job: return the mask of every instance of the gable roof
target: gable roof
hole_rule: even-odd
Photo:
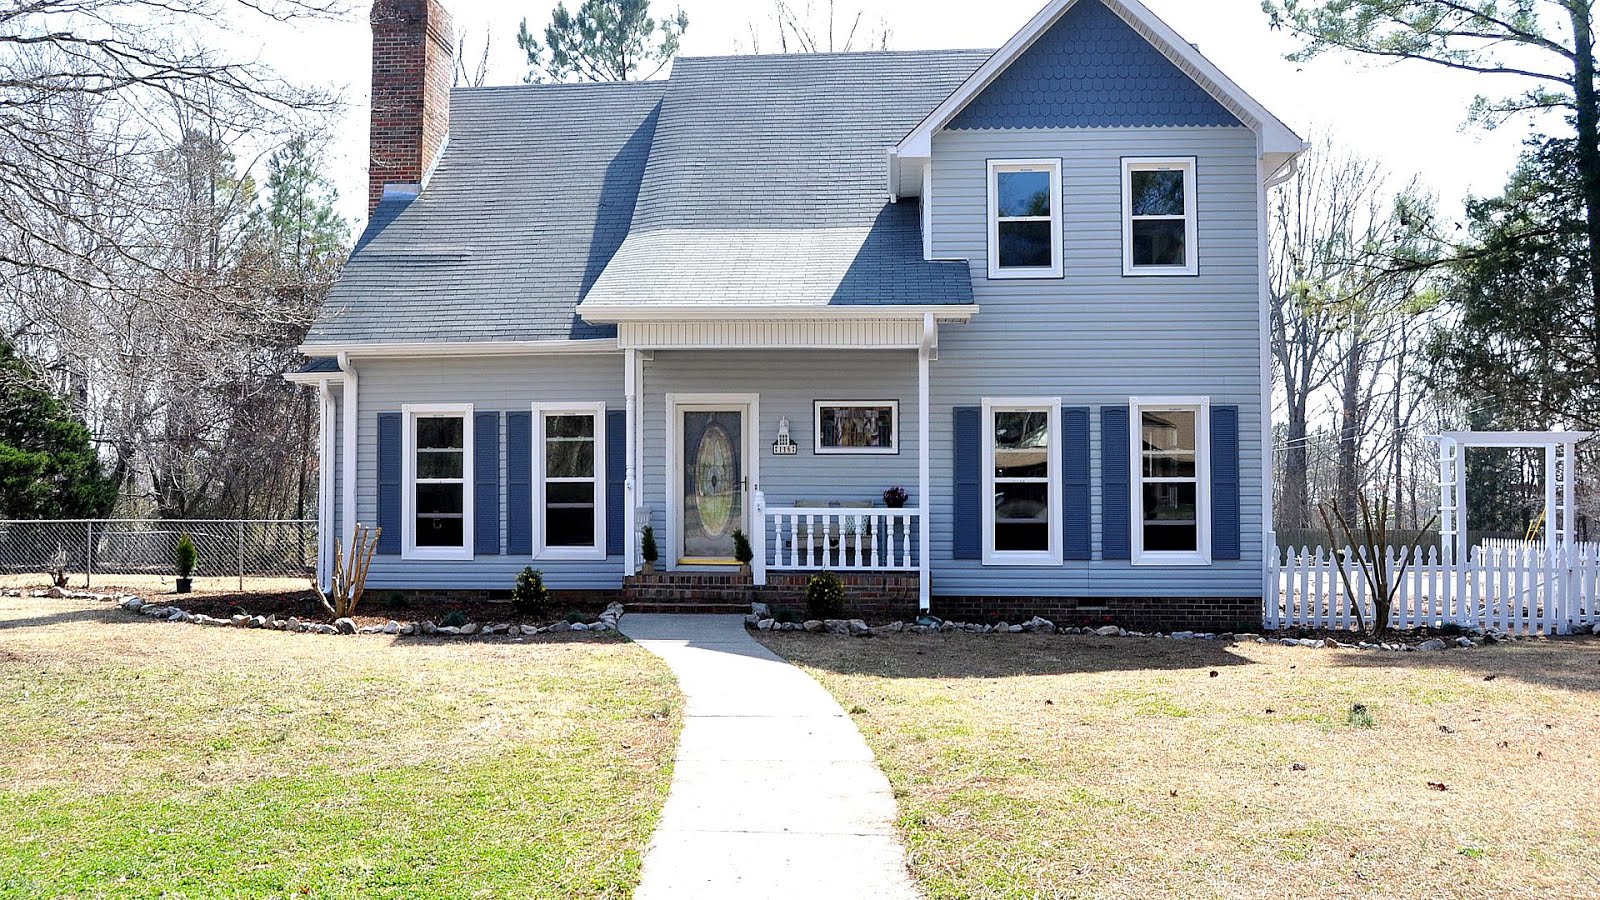
[[[885,151],[921,114],[963,81],[987,51],[925,51],[696,58],[680,59],[672,72],[629,236],[579,308],[587,316],[613,317],[648,306],[720,307],[749,304],[802,307],[971,303],[971,278],[965,261],[923,261],[918,204],[890,202],[881,174]]]
[[[1041,38],[1045,36],[1062,16],[1079,3],[1104,4],[1246,126],[1259,134],[1264,157],[1292,157],[1307,146],[1291,129],[1243,90],[1138,0],[1050,0],[1045,7],[903,137],[892,153],[894,158],[926,159],[930,156],[932,135],[946,126]]]
[[[420,194],[385,195],[306,339],[306,346],[360,342],[525,341],[608,338],[615,335],[614,327],[587,324],[575,315],[575,307],[627,235],[666,85],[664,81],[458,89],[451,93],[452,134],[432,176]]]

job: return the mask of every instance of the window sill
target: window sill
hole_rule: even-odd
[[[607,554],[603,548],[543,548],[536,551],[532,558],[536,560],[563,561],[598,561],[607,559]]]
[[[1185,567],[1208,566],[1212,564],[1209,556],[1196,552],[1146,552],[1134,556],[1130,563],[1135,566],[1158,567],[1160,566]]]
[[[1197,277],[1199,273],[1196,267],[1124,267],[1123,277]]]
[[[1021,280],[1030,279],[1037,280],[1060,279],[1064,276],[1060,269],[1050,269],[1038,268],[1036,269],[990,269],[988,275],[990,280]]]
[[[474,557],[473,551],[469,548],[407,548],[402,551],[401,558],[405,560],[434,561],[471,561]]]
[[[1058,567],[1064,564],[1062,557],[1053,553],[988,551],[983,555],[982,564],[987,567]]]

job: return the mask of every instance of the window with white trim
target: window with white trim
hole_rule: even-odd
[[[473,459],[472,408],[470,404],[410,405],[404,406],[403,506],[403,555],[410,558],[472,559],[473,521]]]
[[[605,405],[601,403],[534,404],[535,435],[534,460],[535,471],[534,556],[549,559],[603,559],[605,555],[605,443],[603,435]]]
[[[1061,173],[1059,159],[1035,160],[991,160],[988,164],[988,268],[990,278],[1027,278],[1060,277],[1062,273]]]
[[[1209,403],[1205,398],[1135,398],[1129,406],[1133,428],[1133,492],[1132,555],[1134,564],[1202,565],[1210,562]]]
[[[989,501],[984,504],[984,563],[991,565],[1060,565],[1063,559],[1060,530],[1061,481],[1059,456],[1060,398],[984,399],[984,487]]]
[[[1195,160],[1192,156],[1179,158],[1124,158],[1122,179],[1124,275],[1194,275],[1198,272],[1196,215]]]

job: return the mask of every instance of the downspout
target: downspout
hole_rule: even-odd
[[[344,548],[353,547],[356,519],[355,512],[357,495],[356,486],[359,378],[358,373],[346,352],[341,352],[336,356],[338,368],[345,374],[342,424],[343,428],[343,494],[341,526]]]

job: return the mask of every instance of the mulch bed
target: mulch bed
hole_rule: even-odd
[[[437,623],[452,611],[461,611],[467,621],[482,624],[547,625],[573,611],[584,613],[584,621],[592,621],[605,604],[577,604],[551,608],[542,615],[517,615],[509,602],[451,602],[413,599],[391,600],[370,595],[364,598],[353,619],[358,626],[381,625],[392,619],[403,622],[428,620]],[[226,618],[234,615],[296,617],[307,622],[332,624],[334,617],[327,614],[314,592],[288,594],[225,593],[221,594],[138,594],[151,602],[178,606],[190,613]]]

